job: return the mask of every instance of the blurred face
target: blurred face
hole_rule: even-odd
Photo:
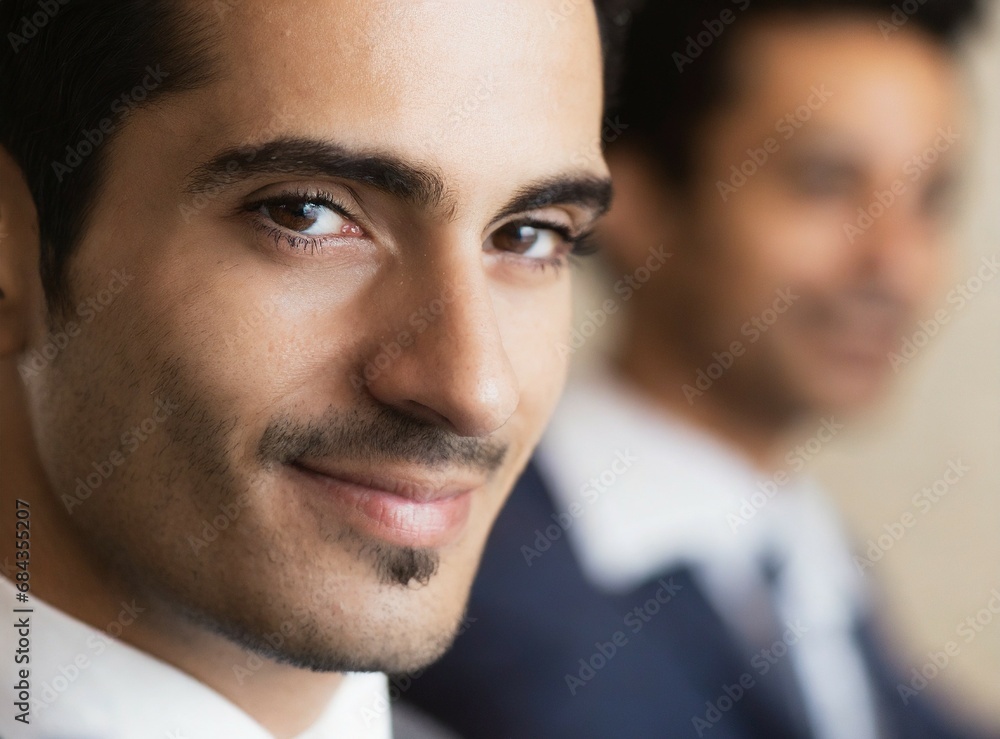
[[[565,365],[555,348],[568,328],[568,253],[607,201],[606,173],[600,160],[583,169],[572,164],[601,132],[600,54],[595,19],[589,4],[555,24],[548,21],[556,2],[493,0],[399,3],[283,0],[279,14],[270,2],[247,0],[218,19],[217,80],[202,90],[171,96],[134,114],[111,146],[107,179],[70,271],[74,312],[69,317],[85,327],[46,367],[25,378],[44,471],[72,524],[96,554],[165,608],[267,652],[266,634],[286,634],[279,656],[313,668],[408,670],[440,654],[459,622],[478,557],[493,519],[541,432],[563,384]],[[37,327],[28,353],[47,341]]]
[[[697,179],[682,206],[647,181],[644,192],[654,191],[664,215],[655,227],[672,241],[676,254],[663,285],[642,297],[657,304],[645,315],[667,327],[695,371],[705,369],[737,343],[743,352],[713,392],[729,393],[734,409],[754,403],[782,417],[802,412],[853,410],[876,397],[893,374],[890,358],[934,291],[942,269],[946,196],[964,131],[957,117],[959,80],[945,50],[918,32],[901,32],[884,39],[876,21],[861,17],[836,20],[784,20],[749,28],[735,48],[732,100],[699,131]],[[627,184],[621,184],[619,203],[630,197]]]

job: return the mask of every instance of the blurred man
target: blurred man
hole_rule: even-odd
[[[957,156],[965,137],[953,40],[972,12],[971,3],[866,1],[718,0],[711,2],[651,3],[631,19],[618,99],[605,130],[618,197],[603,234],[612,268],[612,296],[586,313],[565,350],[571,354],[619,312],[626,314],[618,349],[606,367],[571,385],[532,463],[500,518],[472,595],[468,627],[444,661],[417,680],[409,694],[471,737],[804,737],[858,739],[949,736],[949,729],[927,708],[927,685],[893,672],[874,634],[862,576],[823,496],[798,472],[839,432],[846,417],[880,397],[893,374],[893,357],[944,273],[943,233]]]
[[[555,346],[569,325],[568,257],[607,205],[610,187],[603,159],[573,160],[601,133],[601,54],[594,9],[586,2],[561,15],[557,0],[186,2],[181,0],[53,3],[4,1],[0,10],[5,35],[0,80],[0,328],[5,608],[17,608],[17,628],[4,628],[2,737],[123,737],[388,737],[385,672],[413,670],[440,656],[459,627],[470,583],[492,520],[535,446],[563,385],[566,359]]]

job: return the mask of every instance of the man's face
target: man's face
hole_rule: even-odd
[[[884,37],[876,19],[860,18],[776,21],[750,28],[734,50],[733,101],[711,117],[697,139],[697,176],[687,202],[671,225],[676,241],[669,286],[658,299],[660,320],[680,322],[695,367],[715,377],[714,362],[726,370],[724,380],[708,392],[730,391],[730,398],[755,399],[771,413],[850,411],[877,397],[893,373],[890,358],[935,291],[943,263],[942,229],[946,219],[945,198],[963,131],[957,117],[960,106],[956,69],[943,47],[912,29]],[[734,343],[744,354],[731,354]]]
[[[561,15],[554,1],[326,2],[244,0],[218,18],[217,81],[202,90],[164,98],[132,116],[110,148],[107,179],[69,272],[75,315],[84,329],[43,373],[26,383],[45,472],[86,542],[152,599],[241,641],[266,650],[270,635],[281,634],[278,656],[319,669],[410,669],[439,655],[457,628],[485,536],[541,432],[561,389],[565,367],[556,349],[568,326],[568,239],[588,228],[607,192],[601,160],[581,170],[579,155],[599,136],[601,60],[594,13],[588,3]]]

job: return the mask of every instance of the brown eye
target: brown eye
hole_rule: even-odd
[[[361,235],[361,229],[328,204],[312,200],[297,199],[270,202],[261,205],[259,213],[281,227],[293,232],[309,236],[354,236]]]
[[[311,203],[301,203],[297,204],[281,204],[270,206],[264,206],[264,214],[277,224],[292,231],[305,231],[315,225],[318,217],[316,204]]]
[[[566,236],[551,228],[534,226],[529,224],[510,224],[499,229],[492,237],[493,247],[498,250],[512,253],[530,258],[545,259],[551,259],[559,256],[565,249],[569,240]]]
[[[855,168],[846,164],[816,160],[802,160],[785,170],[794,188],[802,195],[819,198],[851,195],[859,186],[859,182],[862,178]]]

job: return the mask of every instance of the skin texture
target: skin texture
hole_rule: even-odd
[[[748,28],[734,49],[735,92],[730,102],[707,120],[695,142],[699,165],[693,183],[681,193],[651,169],[641,152],[624,145],[608,152],[618,198],[602,229],[616,269],[628,275],[645,262],[649,248],[663,243],[674,256],[633,299],[618,367],[666,407],[724,436],[766,467],[790,431],[824,413],[838,417],[860,410],[882,395],[894,374],[890,358],[935,295],[948,270],[943,230],[947,224],[946,196],[966,132],[961,121],[960,78],[946,49],[916,30],[883,37],[875,20],[862,16],[808,20],[792,16]],[[744,351],[712,386],[696,395],[696,372],[707,369],[736,341]],[[848,232],[844,225],[866,224],[857,211],[867,210],[898,181],[905,190],[873,225]],[[770,139],[776,143],[753,175],[741,181],[732,174]],[[962,137],[945,152],[914,167],[913,158],[931,149],[949,128]],[[784,292],[785,313],[766,314]],[[805,104],[804,122],[787,122]]]
[[[488,529],[541,433],[564,382],[565,362],[556,349],[569,327],[569,267],[558,252],[557,264],[511,252],[498,232],[509,221],[536,217],[576,232],[590,227],[599,207],[559,202],[498,219],[501,209],[525,187],[555,177],[606,178],[603,161],[573,164],[600,134],[600,51],[592,8],[552,17],[556,1],[320,2],[246,0],[218,19],[218,80],[205,89],[172,96],[134,114],[111,144],[108,175],[69,272],[74,307],[110,287],[115,295],[70,342],[38,372],[20,379],[16,366],[71,317],[47,317],[37,273],[37,231],[30,196],[9,157],[2,155],[4,239],[0,248],[0,347],[3,353],[3,468],[13,490],[32,503],[34,528],[32,591],[100,629],[133,597],[146,611],[121,637],[188,671],[243,707],[278,736],[293,735],[314,721],[339,679],[299,668],[413,670],[440,655],[458,626]],[[385,475],[471,489],[468,521],[440,545],[408,547],[386,542],[355,525],[283,463],[302,453],[353,475]],[[242,147],[241,157],[276,138],[332,142],[341,147],[393,157],[436,174],[445,195],[434,207],[402,199],[365,184],[311,174],[258,175],[195,197],[189,189],[191,172],[224,150]],[[276,225],[297,225],[281,207],[250,208],[262,198],[316,190],[332,195],[357,218],[349,223],[324,210],[335,235],[297,250],[273,237]],[[87,496],[77,496],[78,483],[117,450],[125,460]],[[249,662],[245,644],[266,657],[249,678],[236,679],[233,667]],[[413,343],[397,352],[392,343],[407,331]],[[264,637],[285,634],[277,650]],[[128,282],[111,285],[116,269]]]

